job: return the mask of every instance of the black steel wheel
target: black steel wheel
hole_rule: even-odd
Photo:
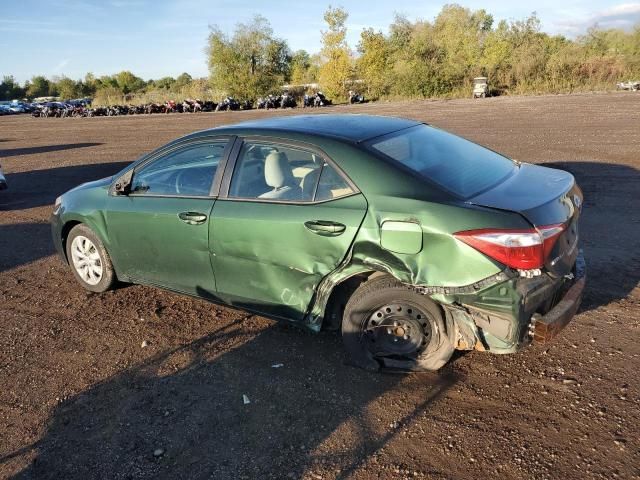
[[[418,306],[404,302],[384,305],[369,315],[363,328],[364,335],[363,339],[368,349],[374,356],[408,357],[417,357],[427,346],[432,336],[432,322],[427,313],[423,312]]]
[[[354,364],[372,371],[382,367],[415,371],[436,370],[442,367],[450,358],[454,349],[442,310],[438,305],[426,296],[413,291],[405,285],[390,276],[380,276],[366,282],[356,289],[347,303],[342,321],[342,335],[345,346]]]

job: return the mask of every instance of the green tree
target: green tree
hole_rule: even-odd
[[[321,54],[323,61],[319,73],[319,81],[326,94],[334,98],[344,98],[346,93],[348,80],[351,78],[352,65],[351,58],[351,53],[346,42],[346,21],[348,17],[348,13],[342,8],[333,8],[330,6],[324,14],[324,19],[327,25],[327,30],[322,32],[322,45]]]
[[[153,87],[161,89],[167,90],[171,89],[176,82],[176,81],[177,80],[172,77],[168,76],[153,81]]]
[[[228,37],[217,26],[210,27],[207,51],[210,75],[209,80],[214,91],[244,99],[253,99],[257,97],[277,90],[284,82],[288,76],[291,58],[290,51],[286,42],[275,37],[268,21],[263,16],[255,16],[249,24],[238,23],[232,37]]]
[[[105,75],[96,79],[96,90],[109,87],[118,89],[119,88],[118,82],[115,75]]]
[[[62,77],[55,82],[56,86],[57,95],[63,100],[68,100],[80,97],[83,93],[80,87],[77,82],[67,77]]]
[[[142,90],[145,86],[144,80],[136,76],[129,71],[122,71],[115,75],[115,81],[119,89],[125,94]]]
[[[49,95],[50,87],[50,83],[48,79],[43,76],[34,76],[31,80],[26,91],[26,95],[31,98],[42,97]]]
[[[174,83],[173,88],[177,90],[178,90],[189,85],[193,80],[191,76],[187,73],[183,73],[177,77]]]
[[[442,61],[439,67],[439,72],[444,84],[448,84],[450,89],[469,83],[471,78],[482,71],[478,68],[482,50],[482,45],[491,29],[493,18],[483,10],[473,11],[455,4],[453,5],[445,5],[436,18],[433,26],[435,43],[443,53]]]
[[[509,27],[507,21],[503,20],[498,23],[497,28],[489,32],[484,41],[481,63],[485,73],[495,85],[508,86],[511,82],[511,57],[513,46],[509,38]]]
[[[314,79],[310,77],[311,59],[309,54],[304,50],[298,50],[291,56],[290,81],[292,84],[299,85],[309,83]]]
[[[367,94],[375,98],[379,97],[388,93],[390,84],[389,65],[389,48],[388,41],[382,33],[369,28],[362,31],[360,41],[358,45],[358,51],[360,55],[356,63],[358,73],[361,79],[365,81],[368,89]]]
[[[3,77],[2,82],[0,82],[0,100],[10,100],[23,98],[25,94],[25,90],[16,82],[13,76],[8,75]]]

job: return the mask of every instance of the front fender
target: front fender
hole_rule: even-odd
[[[98,237],[109,253],[111,245],[104,212],[104,207],[106,203],[107,191],[103,188],[91,188],[71,191],[64,195],[61,205],[52,214],[51,221],[54,244],[66,261],[65,243],[68,224],[81,223],[87,225]]]

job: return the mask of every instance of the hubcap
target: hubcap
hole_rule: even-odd
[[[96,247],[92,241],[86,237],[79,235],[72,240],[71,250],[72,262],[76,271],[83,280],[90,285],[95,285],[99,283],[103,274],[103,267],[99,253]]]
[[[427,315],[419,309],[412,305],[401,303],[396,303],[383,306],[372,313],[367,320],[364,329],[364,338],[368,348],[376,356],[415,356],[424,350],[428,344],[432,335],[431,324]]]

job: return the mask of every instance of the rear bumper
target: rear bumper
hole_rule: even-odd
[[[546,343],[553,339],[571,320],[576,313],[581,303],[583,292],[586,282],[586,267],[582,252],[580,252],[576,261],[575,273],[573,282],[559,302],[548,312],[544,315],[535,314],[532,316],[531,329],[534,343]]]
[[[513,277],[505,281],[494,284],[474,294],[458,295],[457,302],[460,307],[449,307],[445,308],[456,323],[457,334],[455,344],[458,349],[478,349],[500,354],[514,353],[531,344],[548,342],[556,336],[571,320],[579,308],[586,281],[586,269],[583,254],[579,251],[570,274],[559,278],[545,274],[531,278]]]

